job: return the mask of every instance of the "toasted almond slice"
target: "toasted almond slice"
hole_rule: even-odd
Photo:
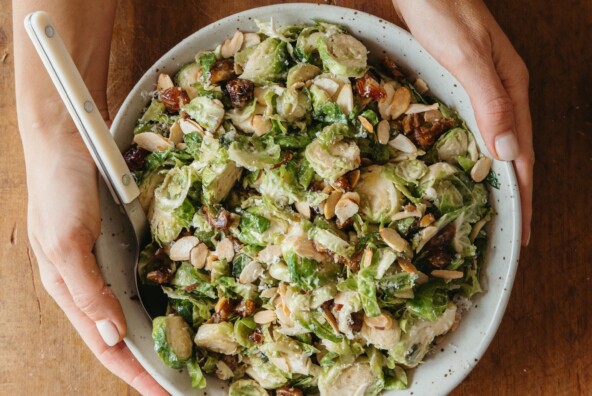
[[[234,246],[232,242],[229,238],[223,238],[216,246],[215,254],[217,255],[219,259],[224,259],[228,262],[232,261],[234,257],[235,252],[234,251]]]
[[[351,187],[351,188],[355,188],[357,185],[359,181],[361,173],[359,169],[357,169],[348,173],[348,180]]]
[[[397,261],[402,270],[408,273],[413,274],[417,274],[418,270],[417,269],[409,259],[404,257],[401,257],[397,259]]]
[[[260,297],[265,298],[271,298],[275,296],[278,290],[278,288],[276,287],[272,287],[262,290],[260,293]]]
[[[260,261],[266,264],[272,264],[278,260],[282,255],[282,250],[280,245],[268,245],[258,253],[257,258]]]
[[[472,243],[475,240],[480,231],[484,226],[487,222],[487,220],[483,219],[479,221],[473,226],[469,237]]]
[[[225,297],[221,297],[217,302],[214,308],[215,312],[219,312],[223,309],[227,307],[230,303],[230,301]]]
[[[345,115],[349,115],[353,109],[353,93],[351,84],[347,83],[349,84],[344,84],[339,92],[336,102]]]
[[[183,142],[184,134],[179,124],[179,121],[175,121],[170,127],[169,140],[176,146],[181,143]]]
[[[322,309],[322,313],[324,317],[336,333],[339,333],[339,327],[337,322],[335,318],[328,308],[324,307]]]
[[[413,153],[417,152],[417,148],[413,142],[403,134],[400,134],[390,141],[389,140],[389,145],[394,148],[405,153]]]
[[[330,195],[335,189],[332,185],[328,184],[323,188],[322,193]]]
[[[459,279],[463,278],[464,274],[460,271],[444,270],[433,270],[430,274],[434,277],[439,278],[447,280]]]
[[[171,78],[168,74],[164,73],[160,73],[158,77],[157,84],[157,89],[159,92],[163,92],[168,89],[174,87],[174,84]]]
[[[311,209],[309,205],[307,203],[303,202],[295,202],[295,207],[298,212],[303,216],[308,219],[312,218],[311,217]]]
[[[437,102],[430,105],[414,103],[409,105],[408,109],[404,113],[408,115],[411,114],[422,113],[433,110],[438,110],[439,106],[439,102],[438,104]]]
[[[139,147],[151,152],[163,151],[169,148],[173,147],[173,144],[167,139],[160,135],[153,132],[143,132],[135,135],[133,140]]]
[[[185,134],[196,132],[203,136],[204,132],[203,128],[196,122],[190,119],[180,119],[178,122],[181,130]]]
[[[192,266],[198,269],[201,269],[205,267],[207,256],[208,258],[209,251],[208,247],[204,243],[200,243],[192,249],[190,253],[190,262]]]
[[[423,79],[419,78],[414,82],[414,87],[418,92],[418,93],[422,94],[426,93],[429,89],[428,85],[427,84]]]
[[[383,120],[378,124],[376,134],[379,143],[384,145],[388,143],[389,142],[390,132],[390,125],[387,120]]]
[[[340,191],[332,191],[325,203],[324,210],[324,215],[326,219],[330,219],[334,217],[335,215],[335,208],[337,204],[343,193]]]
[[[220,52],[223,58],[229,58],[236,54],[241,48],[243,44],[244,38],[244,34],[240,31],[236,31],[233,37],[230,39],[225,40],[221,47]]]
[[[272,127],[272,125],[271,121],[265,118],[264,116],[260,115],[254,115],[251,120],[251,122],[254,132],[257,136],[262,136],[271,131]]]
[[[173,243],[170,249],[169,254],[170,259],[174,261],[186,261],[190,259],[190,253],[194,247],[198,245],[200,241],[197,237],[193,236],[186,236],[179,239]]]
[[[388,121],[383,119],[378,124],[376,129],[376,133],[379,140],[384,140],[385,136],[388,142],[388,138],[390,135],[390,129],[391,129],[390,125]]]
[[[419,252],[427,242],[437,234],[439,230],[438,227],[431,225],[421,230],[420,233],[421,239],[419,244],[416,248],[416,252]]]
[[[479,159],[474,165],[470,173],[472,179],[476,182],[480,182],[484,180],[487,176],[491,170],[492,160],[488,157],[484,156]]]
[[[341,200],[346,199],[350,200],[359,205],[360,201],[360,197],[359,193],[355,192],[347,192],[342,195]]]
[[[261,324],[265,324],[270,323],[276,320],[277,316],[275,312],[271,310],[264,310],[256,313],[253,318],[255,322],[256,323]]]
[[[242,284],[248,284],[253,282],[258,279],[263,272],[263,268],[258,261],[254,260],[245,265],[239,277],[239,282]]]
[[[257,33],[253,33],[249,32],[247,33],[243,33],[243,41],[242,45],[241,50],[251,47],[260,43],[261,41],[260,37]]]
[[[420,271],[418,271],[417,274],[417,278],[415,281],[415,283],[419,285],[427,283],[429,281],[429,277],[424,273]]]
[[[374,132],[374,127],[370,121],[363,116],[359,115],[361,116],[358,116],[358,120],[359,120],[362,126],[367,132],[372,133]]]
[[[333,97],[338,91],[340,87],[340,84],[334,80],[330,78],[326,77],[319,77],[321,78],[317,78],[313,79],[313,84],[326,91],[330,97]]]
[[[434,223],[435,219],[434,215],[430,213],[428,213],[421,218],[420,223],[419,222],[420,227],[424,228]]]
[[[390,114],[390,110],[394,95],[395,90],[391,84],[384,84],[383,88],[386,94],[384,98],[378,103],[378,107],[381,118],[385,120],[389,118]]]
[[[371,265],[373,257],[373,250],[370,248],[366,248],[364,251],[361,262],[361,268],[368,267]]]
[[[408,247],[408,242],[400,236],[398,232],[391,228],[384,228],[379,231],[380,235],[386,244],[390,247],[397,252],[402,252]]]
[[[220,360],[216,361],[216,376],[221,380],[228,380],[234,376],[234,374],[232,370],[224,361]]]
[[[374,317],[369,317],[364,314],[364,323],[369,327],[382,330],[386,330],[391,328],[393,324],[393,320],[390,315],[383,311],[382,313]]]
[[[344,222],[348,219],[355,215],[359,211],[359,207],[357,203],[349,199],[345,199],[341,198],[336,205],[334,210],[335,214],[339,221]]]
[[[411,102],[411,91],[407,87],[401,86],[395,92],[393,96],[393,100],[391,104],[389,114],[392,119],[396,119],[404,113],[408,108]]]

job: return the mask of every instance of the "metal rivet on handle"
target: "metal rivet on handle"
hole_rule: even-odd
[[[131,180],[129,174],[124,174],[122,177],[122,183],[126,186],[130,184]]]
[[[55,33],[54,29],[51,25],[47,25],[45,28],[45,32],[46,36],[50,38],[53,37],[54,33]]]
[[[94,107],[91,101],[85,101],[84,104],[84,108],[86,112],[91,113],[93,111]]]

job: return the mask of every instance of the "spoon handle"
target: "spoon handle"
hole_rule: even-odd
[[[128,204],[139,196],[139,190],[108,128],[96,106],[81,76],[48,14],[42,11],[38,11],[28,15],[25,20],[25,27],[53,82],[57,89],[98,168],[116,201],[122,204]]]

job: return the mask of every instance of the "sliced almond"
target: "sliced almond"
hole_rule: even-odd
[[[383,88],[386,94],[384,98],[378,103],[378,108],[382,119],[386,120],[389,118],[390,114],[391,103],[392,103],[395,90],[391,84],[384,84]]]
[[[282,250],[280,245],[268,245],[258,253],[257,258],[260,261],[266,264],[272,264],[278,260],[282,255]]]
[[[330,195],[333,191],[335,191],[335,189],[331,184],[327,185],[323,188],[322,193]]]
[[[332,191],[325,203],[324,210],[324,215],[326,219],[330,219],[334,217],[335,215],[335,208],[337,204],[343,193],[340,191]]]
[[[197,237],[193,236],[186,236],[179,239],[173,243],[170,249],[169,254],[170,259],[174,261],[186,261],[190,259],[190,253],[194,247],[198,245],[200,241]]]
[[[417,274],[417,278],[415,281],[416,284],[419,285],[427,283],[429,281],[429,277],[424,273],[420,271],[418,271]]]
[[[330,97],[333,97],[338,91],[340,87],[340,84],[334,80],[330,78],[324,77],[319,77],[321,78],[316,78],[313,80],[313,84],[326,91]]]
[[[249,32],[250,33],[243,33],[243,41],[242,45],[241,50],[244,49],[251,47],[260,43],[261,41],[260,37],[257,33],[253,33]]]
[[[244,34],[240,31],[236,31],[233,37],[230,39],[225,40],[221,47],[220,53],[223,58],[229,58],[236,54],[241,48],[243,44],[244,38]]]
[[[426,93],[429,89],[428,85],[427,84],[423,79],[419,78],[414,82],[414,87],[418,92],[418,93],[422,94]]]
[[[384,312],[374,317],[369,317],[364,314],[364,323],[368,326],[372,328],[383,330],[390,329],[393,325],[393,321],[392,317],[388,314]]]
[[[374,127],[370,121],[364,117],[360,115],[359,117],[358,115],[358,120],[359,120],[362,126],[367,132],[372,133],[374,132]]]
[[[139,147],[151,152],[163,151],[169,148],[173,147],[173,144],[167,139],[160,135],[153,132],[143,132],[135,135],[133,140]]]
[[[254,89],[253,94],[258,104],[263,105],[265,105],[265,96],[267,92],[268,89],[265,87],[256,86]]]
[[[339,200],[334,209],[336,217],[342,222],[344,222],[353,216],[357,213],[359,209],[359,205],[355,202],[349,199],[343,199],[343,198]]]
[[[180,128],[184,134],[186,134],[194,132],[198,132],[199,134],[203,136],[204,132],[203,128],[196,122],[190,119],[180,119],[178,122]]]
[[[485,225],[487,222],[487,220],[483,219],[479,221],[473,226],[470,234],[469,237],[472,243],[474,241],[481,230]]]
[[[295,207],[298,212],[303,216],[308,219],[312,218],[311,217],[311,209],[309,205],[307,203],[303,202],[295,202]]]
[[[421,237],[420,242],[416,249],[416,252],[419,252],[427,242],[437,234],[439,230],[438,227],[434,226],[428,226],[420,231],[420,235]]]
[[[410,260],[404,257],[400,257],[397,261],[402,270],[408,273],[413,274],[417,274],[418,272],[417,268],[416,268]]]
[[[207,258],[206,259],[205,268],[207,271],[211,271],[213,266],[215,262],[219,261],[218,257],[212,252],[208,252]]]
[[[387,144],[396,149],[405,153],[413,153],[417,152],[417,148],[413,142],[403,134],[399,134]]]
[[[428,111],[437,110],[438,110],[439,106],[439,102],[438,104],[437,102],[430,105],[413,103],[414,104],[410,104],[408,108],[405,112],[405,114],[409,115],[410,114],[423,113]]]
[[[435,218],[433,214],[429,213],[422,217],[419,224],[420,226],[420,227],[424,228],[432,224],[435,220]]]
[[[263,298],[267,298],[269,299],[275,296],[278,290],[278,288],[276,287],[273,287],[262,290],[260,293],[260,297]]]
[[[368,267],[371,265],[373,257],[373,250],[370,248],[366,248],[364,251],[361,261],[361,268]]]
[[[377,133],[376,131],[377,138],[379,143],[384,145],[388,143],[390,135],[390,125],[388,121],[387,120],[383,120],[381,121],[380,121],[377,127]]]
[[[474,165],[470,173],[472,179],[476,182],[480,182],[484,180],[487,176],[491,170],[492,160],[488,157],[484,156],[479,159]]]
[[[263,268],[258,261],[254,260],[245,265],[239,277],[239,282],[242,284],[248,284],[253,282],[258,279],[263,272]]]
[[[264,310],[256,313],[253,318],[256,324],[265,324],[270,323],[276,320],[277,316],[275,312],[271,310]]]
[[[340,200],[346,199],[350,200],[359,205],[360,201],[360,197],[359,193],[355,192],[347,192],[343,194]]]
[[[442,279],[449,280],[459,279],[463,278],[464,274],[460,271],[444,270],[434,270],[431,272],[431,276]]]
[[[349,172],[347,176],[348,176],[348,180],[351,187],[351,188],[355,188],[359,182],[361,173],[359,169],[356,169],[356,170]]]
[[[339,333],[339,327],[337,322],[335,318],[328,308],[324,307],[322,309],[322,313],[324,317],[336,333]]]
[[[227,380],[234,376],[234,374],[232,370],[224,361],[220,360],[216,361],[216,376],[221,380]]]
[[[336,102],[345,115],[349,115],[353,109],[354,102],[353,99],[353,93],[351,84],[344,84],[339,92]]]
[[[192,249],[190,253],[190,262],[192,266],[198,269],[201,269],[205,267],[207,256],[208,258],[209,251],[208,247],[204,243],[200,243]]]
[[[175,121],[171,126],[169,132],[169,139],[175,146],[175,147],[179,144],[183,142],[184,134],[179,124],[179,121]]]
[[[379,231],[380,235],[386,244],[390,247],[397,252],[402,252],[408,247],[408,243],[405,239],[400,236],[398,232],[391,228],[384,228]]]
[[[272,127],[272,124],[270,120],[261,115],[254,115],[251,120],[251,124],[253,128],[254,132],[257,136],[262,136],[271,131]]]
[[[407,87],[402,86],[398,88],[395,92],[393,96],[393,100],[391,104],[389,114],[392,119],[396,119],[403,114],[408,108],[411,102],[412,97],[411,92]]]
[[[232,261],[234,257],[235,252],[234,251],[234,245],[229,238],[223,238],[216,246],[215,254],[217,255],[219,259],[224,259],[228,262]]]
[[[171,78],[168,74],[164,73],[160,73],[158,77],[157,84],[157,89],[159,92],[163,92],[168,89],[174,87],[174,84]]]

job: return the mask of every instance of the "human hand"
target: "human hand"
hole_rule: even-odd
[[[392,0],[402,20],[422,46],[457,78],[469,95],[480,131],[490,152],[499,160],[513,161],[520,192],[522,213],[522,244],[526,246],[529,242],[532,211],[532,194],[534,155],[528,93],[529,76],[526,66],[481,0],[448,1],[444,0]]]
[[[28,145],[27,160],[28,186],[29,191],[28,214],[29,238],[39,265],[41,279],[45,288],[65,313],[88,346],[104,366],[142,393],[153,395],[167,394],[136,360],[122,340],[126,332],[126,322],[119,302],[102,278],[92,250],[100,231],[99,203],[96,168],[77,131],[67,133],[55,127],[54,138],[43,150],[52,154],[36,153],[31,150],[41,150],[40,146]]]

